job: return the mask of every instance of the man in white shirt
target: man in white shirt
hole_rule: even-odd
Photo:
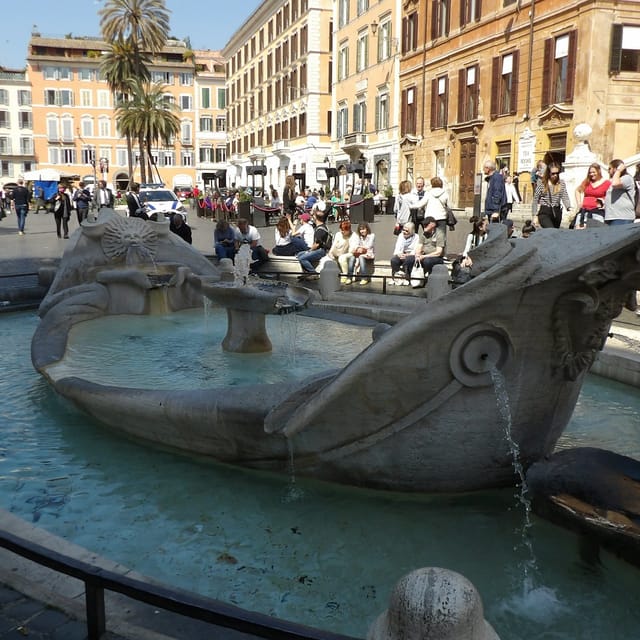
[[[255,273],[256,269],[262,264],[268,261],[268,252],[260,245],[261,237],[256,227],[249,225],[248,220],[240,217],[237,222],[237,227],[234,232],[236,243],[236,249],[239,249],[240,245],[245,243],[250,245],[252,258],[251,269],[251,273]]]
[[[115,203],[115,199],[112,190],[107,187],[106,181],[100,180],[98,183],[98,189],[96,194],[96,198],[98,209],[105,208],[109,208],[113,209]]]

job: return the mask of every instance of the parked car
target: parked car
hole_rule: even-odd
[[[144,184],[140,186],[139,196],[141,202],[144,206],[150,218],[157,217],[161,215],[172,217],[174,213],[179,212],[187,219],[187,210],[175,193],[161,184]]]

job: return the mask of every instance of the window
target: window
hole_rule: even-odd
[[[358,16],[362,14],[368,10],[369,8],[369,0],[357,0],[357,14]]]
[[[0,128],[8,128],[10,127],[10,123],[9,112],[7,111],[0,111]]]
[[[104,90],[98,90],[97,95],[98,107],[105,108],[109,108],[110,106],[109,92]]]
[[[349,49],[348,44],[344,44],[340,46],[338,53],[338,81],[342,80],[348,77],[349,55]]]
[[[201,116],[199,125],[201,132],[213,132],[213,118],[210,116]]]
[[[31,91],[27,90],[18,90],[18,106],[30,106],[32,103],[32,98]]]
[[[542,99],[542,107],[544,108],[552,104],[573,101],[575,77],[577,43],[576,30],[567,34],[554,38],[547,39],[544,44],[544,69],[550,70],[543,76]]]
[[[99,132],[99,137],[106,138],[111,136],[111,122],[110,118],[104,116],[99,118],[99,124],[98,122]]]
[[[57,118],[53,117],[47,119],[47,138],[48,142],[59,142],[59,122]]]
[[[21,155],[32,155],[34,152],[33,138],[29,137],[20,137],[20,151]]]
[[[192,86],[193,84],[193,75],[194,74],[190,73],[181,72],[179,75],[180,83],[181,86]]]
[[[26,161],[22,163],[22,173],[25,173],[33,170],[34,168],[34,164],[30,161]]]
[[[71,147],[64,147],[60,149],[60,162],[64,164],[76,164],[76,152],[75,148]]]
[[[73,91],[66,89],[57,90],[49,89],[45,91],[45,104],[51,106],[73,106]]]
[[[121,167],[128,166],[128,154],[126,148],[116,148],[116,165]]]
[[[612,27],[612,32],[610,58],[609,73],[616,74],[622,71],[629,72],[640,72],[640,26],[633,26],[614,24]]]
[[[460,25],[463,26],[470,23],[475,22],[480,20],[481,6],[481,0],[461,0],[460,7]]]
[[[213,147],[201,147],[199,150],[199,163],[209,163],[213,162]]]
[[[78,76],[81,81],[92,81],[94,77],[94,70],[90,69],[83,68],[78,71]]]
[[[514,114],[517,112],[518,67],[519,61],[519,52],[516,51],[493,59],[492,68],[491,118],[495,118],[501,115]]]
[[[206,87],[201,87],[201,108],[206,109],[211,108],[211,95],[210,88]]]
[[[184,144],[188,144],[188,145],[192,144],[192,126],[191,122],[185,121],[181,123],[181,143]]]
[[[80,89],[80,106],[87,107],[92,107],[92,101],[91,99],[92,95],[91,90],[87,89]]]
[[[23,111],[18,113],[18,125],[20,129],[33,129],[32,113],[30,112]]]
[[[219,109],[223,109],[226,108],[226,90],[223,88],[218,88],[217,91],[217,105]]]
[[[49,80],[71,80],[72,76],[70,68],[66,67],[43,67],[43,73],[44,79]]]
[[[216,147],[215,152],[215,161],[219,163],[223,163],[226,162],[226,147],[222,146],[218,147]]]
[[[172,72],[152,71],[151,74],[151,79],[153,83],[159,83],[167,85],[174,85],[174,75]]]
[[[459,92],[458,115],[458,122],[467,122],[478,118],[479,86],[479,67],[476,65],[465,69],[461,69],[459,73]]]
[[[193,154],[192,152],[182,151],[181,154],[181,162],[182,166],[186,166],[188,167],[193,166]]]
[[[431,110],[431,128],[433,129],[446,127],[448,121],[447,117],[448,111],[448,77],[444,76],[432,79]]]
[[[216,132],[225,132],[226,130],[226,117],[224,116],[217,116],[216,119]]]
[[[3,137],[5,136],[1,137],[0,138],[0,153],[5,154],[7,154],[11,153],[11,141],[9,137]]]
[[[341,28],[345,26],[349,21],[349,6],[350,0],[339,0],[338,15],[338,27]]]
[[[336,134],[338,139],[343,138],[348,134],[348,107],[344,104],[338,106]]]
[[[13,166],[13,164],[8,161],[2,161],[0,167],[1,165],[1,174],[4,178],[5,177],[13,176],[12,170]]]
[[[390,19],[388,19],[379,25],[378,33],[377,54],[377,58],[378,62],[388,59],[392,54],[392,24]]]
[[[376,102],[375,107],[376,111],[375,118],[375,126],[376,130],[386,130],[389,126],[389,95],[385,93],[376,97]]]
[[[0,89],[0,104],[8,106],[9,104],[9,93],[7,89]]]
[[[64,116],[61,120],[62,142],[72,143],[74,140],[74,119],[70,116]]]
[[[404,17],[402,21],[402,54],[415,50],[417,48],[418,38],[418,15],[417,10]]]
[[[450,18],[451,0],[433,0],[432,5],[431,38],[434,39],[447,36],[450,29]]]
[[[360,72],[367,68],[368,64],[368,33],[365,31],[358,34],[357,44],[356,59],[356,71]]]
[[[192,96],[190,95],[181,95],[179,99],[180,101],[180,109],[183,111],[191,111],[192,109]]]
[[[416,101],[416,91],[415,87],[406,88],[402,93],[402,103],[401,107],[402,111],[401,116],[401,130],[403,136],[407,134],[416,135],[417,108]]]
[[[366,103],[363,99],[359,99],[353,106],[353,132],[359,132],[363,133],[366,132]]]
[[[175,166],[175,154],[173,150],[166,150],[162,152],[161,162],[163,166]]]
[[[81,122],[81,129],[83,137],[93,137],[93,120],[89,117],[84,117]]]

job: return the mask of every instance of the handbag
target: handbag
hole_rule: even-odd
[[[457,223],[457,219],[452,209],[447,205],[445,205],[446,221],[447,227],[452,231],[454,230]]]
[[[425,282],[424,279],[425,277],[424,270],[419,260],[416,260],[413,266],[411,273],[410,279],[410,283],[413,288],[419,288],[423,286]]]

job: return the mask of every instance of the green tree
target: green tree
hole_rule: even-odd
[[[139,55],[139,72],[137,76],[134,66],[135,51],[130,41],[117,40],[111,44],[107,53],[103,55],[100,67],[101,73],[106,80],[115,98],[116,106],[122,102],[128,100],[136,76],[145,83],[150,80],[149,66],[152,59],[146,54]],[[132,185],[134,172],[133,161],[132,136],[124,133],[127,143],[127,149],[129,184],[130,189]]]
[[[137,138],[140,147],[141,165],[141,178],[144,183],[148,177],[153,180],[152,147],[160,142],[164,144],[170,144],[172,140],[180,131],[180,120],[177,105],[166,97],[165,88],[162,84],[136,81],[131,86],[131,92],[130,99],[121,103],[117,108],[115,114],[119,129],[124,134]]]

